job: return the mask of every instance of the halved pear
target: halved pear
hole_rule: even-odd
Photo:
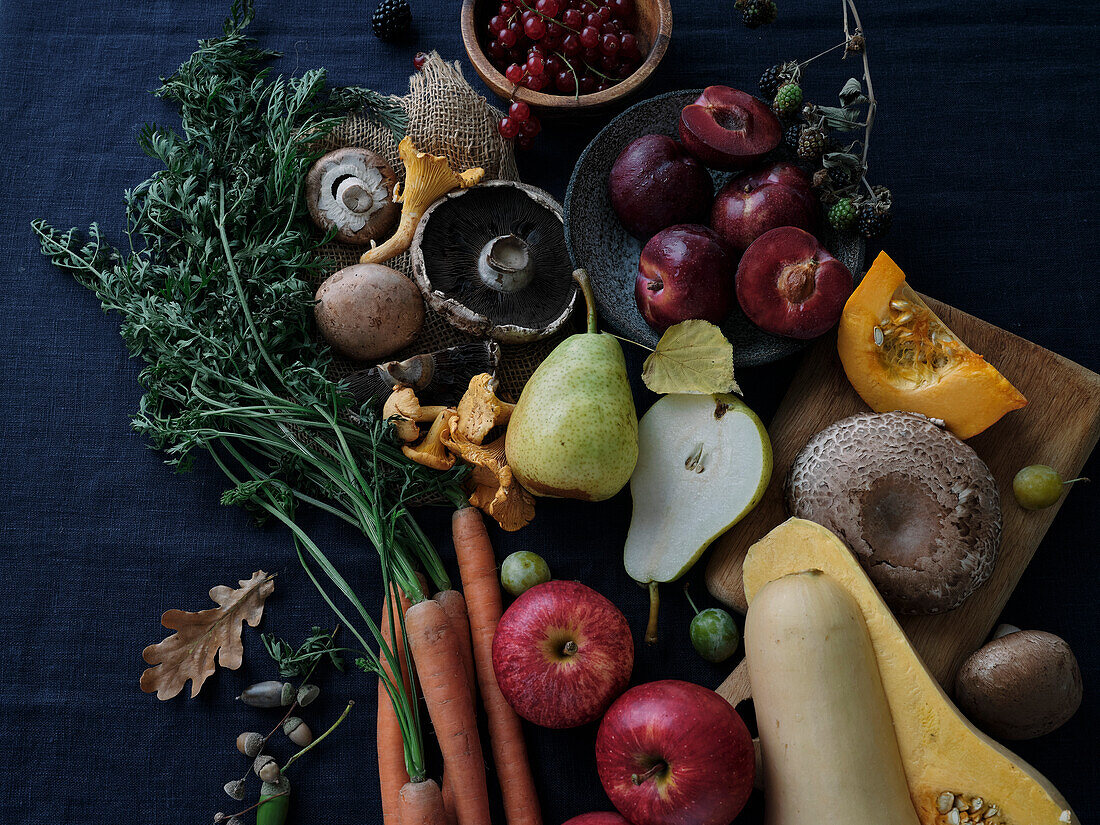
[[[657,583],[674,581],[690,569],[711,542],[748,513],[761,500],[772,473],[772,451],[766,428],[752,410],[737,396],[676,394],[661,397],[639,421],[639,458],[630,482],[634,510],[624,550],[625,567],[631,578],[650,587],[651,607],[647,641],[656,640]]]

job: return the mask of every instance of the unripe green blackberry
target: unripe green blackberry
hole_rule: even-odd
[[[794,114],[798,109],[802,102],[802,91],[799,85],[794,83],[786,83],[779,88],[776,94],[772,107],[775,113],[780,116],[788,116]]]
[[[840,232],[848,232],[854,228],[857,218],[857,211],[850,198],[842,198],[828,210],[827,217],[828,223],[836,230]]]

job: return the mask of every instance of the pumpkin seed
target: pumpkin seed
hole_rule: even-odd
[[[937,808],[940,813],[945,814],[952,808],[954,801],[954,795],[950,792],[945,791],[937,798]]]

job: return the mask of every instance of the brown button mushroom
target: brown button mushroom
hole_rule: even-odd
[[[367,149],[347,147],[326,154],[313,165],[306,178],[306,201],[312,220],[324,232],[336,227],[336,239],[344,243],[362,245],[388,235],[398,221],[400,210],[394,198],[394,189],[398,179],[395,172],[382,157]]]
[[[845,541],[894,612],[909,614],[939,613],[957,607],[992,574],[1001,535],[1001,514],[997,486],[988,468],[969,446],[928,418],[910,412],[864,413],[841,420],[812,437],[795,458],[786,481],[787,508],[791,515],[814,521],[830,529]]]
[[[425,314],[423,301],[415,285],[399,272],[380,264],[357,264],[340,270],[323,282],[316,294],[315,316],[321,332],[334,349],[347,357],[359,360],[376,359],[389,355],[411,343],[423,325]]]
[[[547,193],[533,187],[510,181],[489,181],[474,188],[454,191],[435,202],[424,214],[417,227],[411,251],[414,276],[429,305],[454,326],[470,334],[510,343],[522,343],[548,337],[563,327],[573,310],[576,293],[563,227],[561,207]]]
[[[1056,635],[1042,631],[1020,630],[994,639],[975,652],[966,660],[956,676],[956,700],[960,709],[980,727],[999,739],[1016,740],[1038,737],[1057,729],[1074,715],[1082,702],[1082,678],[1075,656],[1067,643]]]

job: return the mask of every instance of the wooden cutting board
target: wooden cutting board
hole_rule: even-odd
[[[1079,473],[1100,435],[1100,375],[1017,336],[927,297],[928,304],[962,340],[996,366],[1029,400],[1027,407],[1010,413],[986,431],[967,441],[991,469],[1000,489],[1003,515],[1003,539],[993,577],[954,611],[932,616],[903,617],[900,623],[932,672],[949,691],[955,674],[964,659],[985,641],[1061,505],[1030,512],[1017,506],[1011,490],[1013,477],[1023,465],[1050,464],[1070,479]],[[834,334],[817,342],[805,357],[769,429],[773,448],[774,474],[763,499],[747,517],[714,543],[706,572],[707,587],[715,597],[743,613],[746,609],[741,566],[748,547],[787,517],[782,495],[783,480],[794,457],[810,437],[837,420],[868,409],[847,380],[836,350]],[[749,696],[744,662],[718,690],[735,704]]]

